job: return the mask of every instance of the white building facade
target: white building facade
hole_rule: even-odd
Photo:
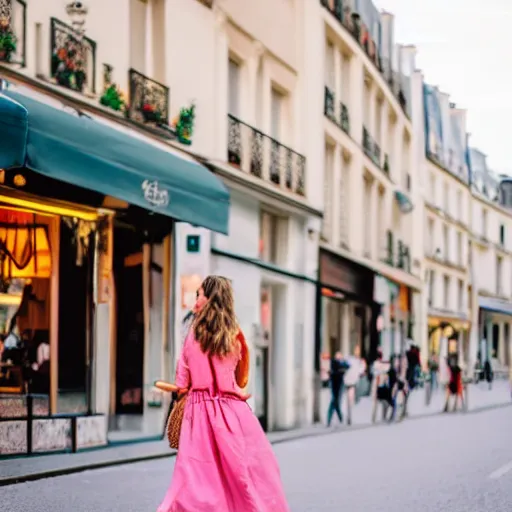
[[[487,164],[486,155],[475,148],[470,148],[470,157],[472,181],[471,265],[473,269],[473,297],[472,320],[475,327],[472,350],[472,362],[482,365],[489,360],[495,372],[506,372],[510,366],[512,351],[511,329],[512,315],[512,241],[509,236],[512,225],[512,212],[505,193],[507,182],[490,170]]]
[[[360,11],[342,2],[321,1],[307,3],[308,37],[306,47],[311,56],[308,78],[310,90],[307,119],[313,128],[308,139],[310,149],[324,158],[324,215],[320,244],[319,275],[320,326],[318,348],[324,363],[338,350],[349,356],[358,346],[363,357],[371,364],[380,349],[385,358],[404,352],[411,343],[421,344],[422,321],[421,300],[422,281],[421,276],[421,196],[418,185],[417,142],[412,119],[414,106],[410,94],[411,72],[414,68],[414,47],[396,47],[393,37],[393,16],[378,12],[370,1],[360,5]],[[322,366],[321,378],[325,381],[327,376]]]
[[[231,191],[231,210],[228,236],[213,234],[183,224],[177,232],[176,298],[182,294],[183,283],[197,281],[208,274],[220,274],[232,279],[235,292],[237,313],[240,324],[249,342],[252,365],[248,391],[254,411],[266,429],[284,429],[312,422],[312,384],[318,237],[321,215],[319,164],[307,150],[307,135],[309,127],[305,121],[306,93],[304,87],[304,63],[299,51],[303,28],[300,6],[283,0],[257,3],[232,1],[220,2],[209,10],[196,1],[186,9],[174,8],[172,27],[203,35],[193,43],[198,59],[208,55],[208,67],[196,67],[192,59],[182,57],[179,62],[189,66],[182,92],[196,100],[199,126],[203,115],[211,125],[208,138],[195,140],[193,148],[224,181]],[[190,306],[196,284],[190,288],[190,302],[180,300],[176,302],[175,316],[179,320]],[[200,238],[200,250],[196,255],[187,253],[187,240],[197,234]],[[175,354],[179,354],[178,322],[176,323]]]

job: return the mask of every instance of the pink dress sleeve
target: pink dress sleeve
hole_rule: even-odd
[[[186,338],[184,343],[180,357],[177,364],[175,385],[182,389],[186,389],[190,387],[190,374],[188,362],[188,353],[189,339],[191,335],[189,334]]]

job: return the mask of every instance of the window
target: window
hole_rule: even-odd
[[[430,174],[430,199],[431,203],[435,205],[436,203],[436,180],[434,175],[432,174]]]
[[[457,218],[459,221],[463,221],[464,220],[462,204],[462,192],[463,191],[459,190],[457,192]]]
[[[236,117],[239,117],[240,100],[240,65],[232,59],[229,59],[228,78],[228,113]]]
[[[462,313],[465,309],[464,298],[464,281],[460,279],[458,281],[458,311]]]
[[[332,210],[333,204],[332,198],[333,192],[333,176],[334,150],[333,146],[327,145],[325,147],[325,159],[324,170],[325,174],[324,179],[324,214],[322,226],[322,239],[328,242],[331,242],[332,232],[332,220],[333,214]]]
[[[434,247],[435,243],[434,238],[434,219],[430,217],[428,219],[426,238],[427,236],[426,243],[426,252],[427,256],[432,257],[434,256],[435,251]]]
[[[449,187],[447,182],[445,182],[443,188],[443,208],[446,213],[449,213],[450,209],[449,208]]]
[[[325,79],[325,83],[328,88],[332,91],[334,91],[335,85],[335,48],[332,42],[328,40],[326,50],[326,56]]]
[[[282,94],[273,88],[272,87],[271,96],[271,135],[275,140],[279,141],[281,138],[281,130],[283,110],[283,104],[284,98]]]
[[[259,255],[260,259],[266,262],[276,264],[283,264],[286,256],[287,240],[287,219],[266,211],[260,211],[260,234]]]
[[[444,274],[443,279],[443,305],[444,309],[448,310],[450,305],[450,277]]]
[[[482,233],[481,233],[484,238],[487,238],[488,222],[488,211],[485,209],[483,209],[482,212]]]
[[[498,256],[496,260],[496,291],[497,295],[502,296],[503,294],[503,287],[502,282],[503,274],[502,276],[503,266],[503,261],[502,257]]]
[[[462,251],[463,253],[463,247],[462,232],[458,231],[457,234],[457,264],[460,266],[464,265],[463,264],[463,256]]]
[[[434,302],[435,284],[436,276],[434,271],[430,269],[429,274],[429,306],[432,306]]]
[[[450,257],[449,238],[449,229],[446,223],[443,227],[443,252],[445,261],[450,261]]]
[[[505,225],[503,224],[500,225],[500,230],[499,237],[500,245],[504,247],[505,245]]]

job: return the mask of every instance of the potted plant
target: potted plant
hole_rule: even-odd
[[[10,25],[9,19],[6,17],[2,17],[0,20],[0,61],[9,62],[13,53],[16,51],[17,45],[17,39]]]
[[[144,120],[144,122],[148,123],[152,122],[153,123],[157,123],[161,122],[161,115],[155,107],[154,105],[147,103],[145,103],[142,108],[142,113]]]
[[[191,139],[193,131],[195,116],[195,106],[193,102],[190,107],[181,109],[179,116],[175,122],[174,125],[176,132],[177,139],[182,143],[188,145],[192,143]]]
[[[116,84],[111,84],[104,90],[103,94],[100,99],[100,104],[113,110],[118,112],[126,110],[126,102],[123,94],[120,90]]]
[[[56,80],[57,84],[82,93],[87,79],[84,62],[81,56],[81,49],[78,47],[79,43],[69,38],[63,46],[57,49],[52,56],[52,64],[51,69],[53,78]]]

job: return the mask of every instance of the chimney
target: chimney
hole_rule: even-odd
[[[401,66],[400,71],[406,76],[412,76],[416,68],[416,58],[417,48],[413,45],[405,45],[400,47],[400,52]]]
[[[380,15],[381,31],[381,57],[386,60],[391,61],[393,44],[394,44],[394,18],[393,14],[385,11],[381,11]]]

